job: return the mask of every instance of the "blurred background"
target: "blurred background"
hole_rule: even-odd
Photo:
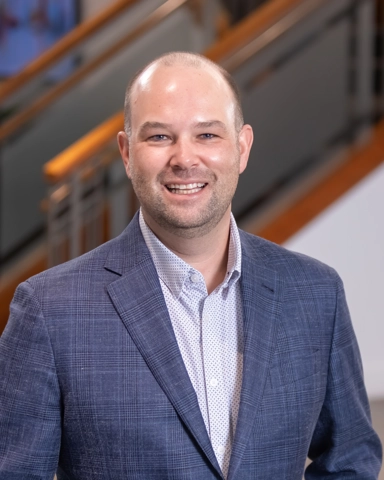
[[[232,208],[240,227],[294,250],[309,254],[335,267],[343,278],[354,325],[362,353],[366,383],[376,427],[384,440],[384,51],[384,1],[377,0],[0,0],[0,333],[6,325],[12,295],[18,283],[48,267],[78,256],[121,232],[139,207],[119,157],[115,138],[123,123],[122,109],[126,84],[138,69],[153,58],[170,50],[198,51],[229,70],[240,87],[246,123],[252,124],[256,136],[248,168],[241,177]]]

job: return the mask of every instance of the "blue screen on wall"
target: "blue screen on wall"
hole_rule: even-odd
[[[78,9],[77,0],[0,0],[0,77],[8,77],[17,73],[31,61],[56,42],[76,25],[78,18]],[[70,73],[73,67],[73,56],[59,63],[47,74],[51,80],[58,80]]]

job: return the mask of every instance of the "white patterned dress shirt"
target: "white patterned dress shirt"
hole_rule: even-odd
[[[197,396],[199,405],[216,457],[225,477],[227,476],[238,413],[242,380],[243,354],[243,324],[242,301],[240,285],[241,265],[241,246],[239,234],[235,220],[231,214],[229,251],[226,278],[209,296],[203,275],[172,252],[158,239],[146,224],[140,211],[140,228],[155,265],[176,338],[184,363]]]

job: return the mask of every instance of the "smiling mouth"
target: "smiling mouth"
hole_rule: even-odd
[[[182,195],[187,195],[197,193],[203,189],[207,184],[208,183],[191,183],[189,184],[171,184],[165,185],[168,190],[172,193]]]

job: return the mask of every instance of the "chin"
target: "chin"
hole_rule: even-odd
[[[177,216],[169,216],[158,218],[157,222],[163,229],[176,236],[186,238],[192,238],[201,237],[208,234],[215,228],[224,215],[206,216],[199,216],[189,217],[189,218]]]

